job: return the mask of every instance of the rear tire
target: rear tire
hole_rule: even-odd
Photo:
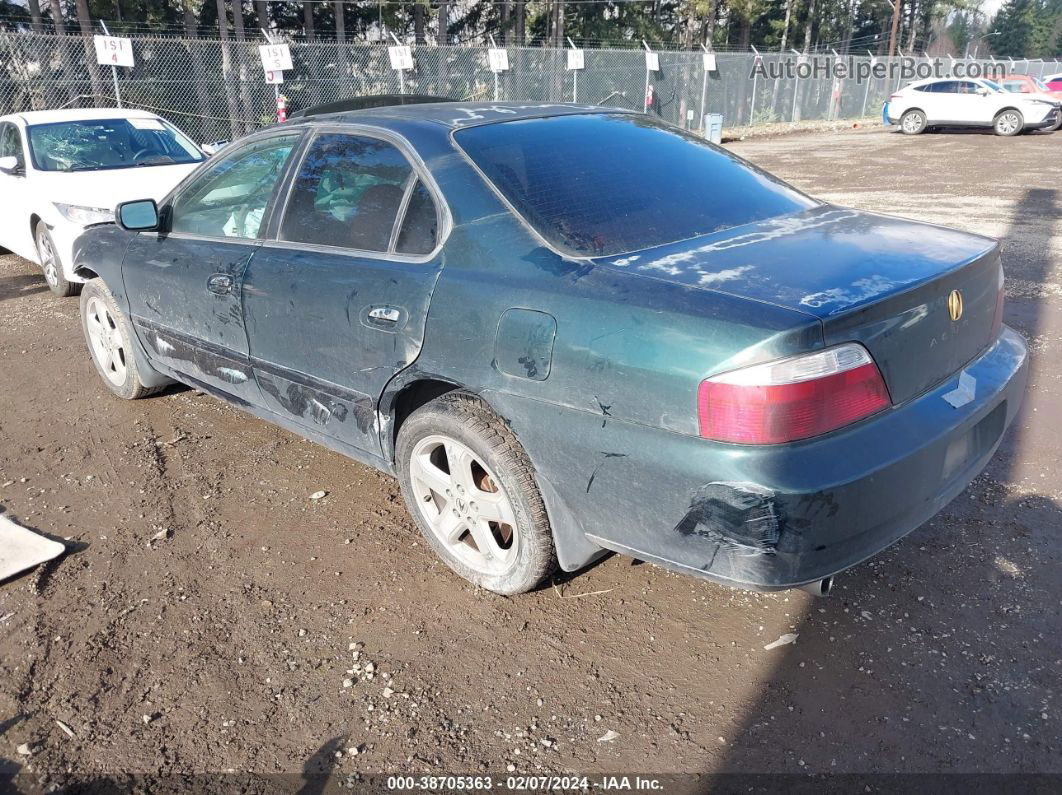
[[[38,221],[34,231],[34,235],[39,261],[49,288],[54,294],[60,297],[68,297],[76,295],[81,291],[82,284],[67,280],[64,274],[64,265],[61,260],[47,226],[43,221]]]
[[[916,109],[912,109],[905,112],[902,116],[900,122],[900,126],[903,133],[909,135],[915,135],[920,134],[926,130],[927,126],[927,118],[924,112]]]
[[[163,386],[147,387],[141,382],[133,350],[132,332],[127,320],[104,282],[97,278],[84,285],[80,302],[82,326],[93,362],[105,386],[116,396],[130,400],[145,397],[161,390]]]
[[[396,443],[397,468],[405,503],[429,545],[454,572],[480,587],[506,596],[532,590],[556,570],[557,560],[549,521],[529,458],[506,423],[476,397],[463,391],[449,392],[419,408],[403,422]]]
[[[1021,133],[1024,128],[1024,120],[1022,115],[1019,111],[1012,109],[1008,109],[999,113],[996,117],[993,124],[993,129],[996,135],[1007,137],[1012,137]]]

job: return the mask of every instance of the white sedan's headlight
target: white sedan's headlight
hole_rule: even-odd
[[[115,218],[113,210],[59,203],[54,203],[55,207],[60,211],[65,218],[74,223],[84,226],[105,223],[114,222]]]

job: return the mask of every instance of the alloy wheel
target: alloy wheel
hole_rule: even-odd
[[[997,128],[999,132],[1005,135],[1009,135],[1015,133],[1018,129],[1021,123],[1017,114],[1013,112],[1005,112],[999,119],[997,123]]]
[[[910,134],[919,132],[923,124],[923,118],[919,115],[915,113],[911,113],[904,116],[902,120],[902,125],[903,131]]]
[[[511,502],[494,475],[482,460],[466,445],[444,435],[432,435],[421,440],[414,448],[409,465],[409,474],[418,509],[432,531],[453,555],[470,567],[483,574],[497,574],[508,570],[517,557],[519,540],[515,515]]]
[[[58,284],[58,264],[57,257],[50,239],[46,231],[42,227],[37,234],[37,247],[42,269],[46,280],[50,287],[55,288]]]
[[[121,332],[115,319],[101,299],[94,296],[86,303],[86,325],[93,355],[102,371],[109,381],[117,387],[125,383],[127,375],[127,354]]]

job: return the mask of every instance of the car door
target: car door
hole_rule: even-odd
[[[246,269],[257,248],[287,161],[300,138],[300,132],[281,132],[259,137],[214,161],[182,188],[162,210],[162,231],[138,233],[126,253],[123,274],[133,325],[152,358],[207,391],[218,393],[238,403],[259,403],[259,392],[248,361],[248,344],[244,328],[241,284]]]
[[[391,376],[414,361],[421,347],[428,304],[440,269],[439,247],[448,223],[446,209],[429,174],[407,146],[381,132],[347,128],[321,128],[307,144],[299,168],[293,169],[283,213],[273,224],[276,240],[265,243],[251,261],[243,283],[244,305],[251,360],[265,406],[288,420],[369,453],[380,455],[379,433],[374,420],[377,400]]]
[[[955,91],[954,99],[957,116],[955,120],[966,124],[977,125],[990,125],[994,119],[997,102],[992,99],[1001,95],[994,92],[988,93],[988,89],[972,81],[954,81]]]
[[[31,197],[29,193],[25,154],[21,132],[17,125],[11,122],[2,122],[0,126],[0,157],[15,157],[17,165],[15,171],[9,173],[0,171],[0,245],[24,257],[32,257],[35,251],[32,232],[30,227]]]
[[[931,99],[927,103],[927,117],[931,123],[947,123],[962,124],[967,123],[963,116],[963,104],[960,99],[957,81],[940,81],[935,83],[928,84],[925,90],[929,92]]]

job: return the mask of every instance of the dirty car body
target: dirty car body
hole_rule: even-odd
[[[136,330],[135,356],[146,377],[183,381],[387,472],[394,472],[397,428],[415,407],[452,388],[470,391],[504,419],[532,461],[562,568],[575,571],[608,549],[729,585],[762,590],[791,588],[826,578],[875,554],[936,514],[985,466],[1021,404],[1028,358],[1021,337],[1001,324],[1002,280],[999,245],[985,237],[819,203],[719,148],[638,114],[576,105],[452,104],[374,109],[309,119],[258,133],[222,153],[160,204],[160,230],[137,233],[113,226],[91,230],[79,240],[81,273],[104,279]],[[360,136],[393,147],[395,178],[407,188],[396,212],[429,213],[435,227],[401,253],[407,225],[380,215],[386,251],[356,251],[343,243],[345,211],[337,204],[322,209],[341,225],[323,231],[298,194],[308,168],[327,181],[330,144],[342,156],[343,136]],[[277,141],[287,136],[255,232],[240,237],[174,227],[189,192],[234,151]]]

